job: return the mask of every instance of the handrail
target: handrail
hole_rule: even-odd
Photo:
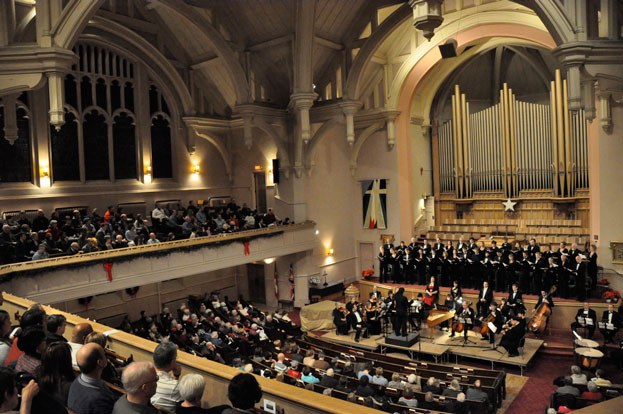
[[[0,266],[0,276],[16,272],[47,268],[52,268],[71,264],[84,263],[94,260],[101,260],[120,257],[138,255],[148,252],[155,252],[162,251],[174,248],[194,246],[226,241],[242,239],[255,236],[272,234],[308,228],[312,228],[316,225],[312,220],[300,223],[242,231],[233,233],[206,236],[189,239],[176,240],[117,249],[82,254],[70,256],[62,256],[54,258],[44,259],[34,261],[14,263]]]
[[[265,397],[274,401],[289,414],[327,413],[362,414],[378,414],[378,411],[366,407],[360,406],[307,390],[278,382],[274,380],[254,375],[261,387]],[[121,331],[117,331],[107,326],[48,306],[43,306],[48,314],[63,314],[67,320],[67,329],[64,336],[70,337],[74,326],[80,323],[90,323],[95,332],[108,333],[109,345],[112,350],[126,355],[133,354],[135,361],[151,361],[153,352],[157,346],[155,342]],[[182,375],[192,372],[205,375],[207,382],[205,398],[212,398],[208,403],[213,404],[227,404],[227,385],[230,380],[241,371],[235,368],[199,357],[180,350],[178,354],[177,362],[182,366]],[[4,308],[12,316],[17,309],[22,312],[33,304],[34,302],[4,292]]]

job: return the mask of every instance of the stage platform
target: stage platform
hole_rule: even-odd
[[[481,335],[473,331],[468,331],[468,339],[474,343],[467,343],[463,347],[463,336],[458,334],[451,339],[449,332],[434,329],[435,338],[432,342],[430,338],[421,337],[419,342],[410,347],[386,344],[384,335],[374,335],[367,339],[361,338],[359,343],[354,341],[354,333],[347,335],[336,335],[333,330],[321,336],[325,340],[369,351],[384,353],[395,351],[405,352],[413,359],[419,359],[420,355],[425,355],[433,358],[435,362],[448,362],[452,354],[457,365],[461,358],[465,358],[491,362],[492,370],[497,365],[510,365],[518,367],[522,375],[524,371],[545,341],[536,339],[526,338],[523,353],[516,357],[510,357],[504,348],[498,347],[498,352],[490,348],[489,342],[481,339]],[[500,336],[496,336],[496,343],[499,343]]]

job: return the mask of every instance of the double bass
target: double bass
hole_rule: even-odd
[[[544,299],[536,310],[534,316],[530,320],[528,324],[528,330],[536,334],[539,334],[544,332],[547,324],[548,318],[551,314],[551,309],[548,302]],[[553,286],[550,290],[548,295],[550,295],[556,291],[556,286]]]

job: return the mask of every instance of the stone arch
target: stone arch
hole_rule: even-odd
[[[233,180],[233,172],[232,161],[231,156],[226,146],[220,138],[212,134],[206,130],[201,131],[199,127],[192,127],[196,135],[206,140],[212,144],[216,148],[220,155],[225,165],[226,173],[230,182]]]
[[[351,99],[358,99],[360,85],[367,65],[370,61],[376,51],[398,26],[399,26],[412,15],[412,9],[406,2],[402,6],[395,11],[385,20],[378,27],[365,42],[356,57],[348,73],[348,76],[344,90],[344,97]]]
[[[56,45],[62,48],[71,49],[79,36],[105,0],[76,0],[69,3],[63,10],[54,30],[53,35]]]
[[[274,127],[270,125],[262,119],[254,118],[253,121],[253,126],[254,126],[264,132],[274,142],[277,147],[278,151],[278,156],[280,160],[280,169],[286,171],[291,167],[290,160],[290,156],[287,145],[285,139]]]
[[[344,124],[343,120],[339,118],[332,118],[325,122],[314,134],[312,138],[307,145],[305,153],[304,164],[305,168],[309,170],[313,168],[314,162],[314,157],[318,147],[319,143],[324,137],[329,130],[338,125]]]
[[[575,35],[573,27],[567,16],[562,8],[563,7],[558,1],[544,0],[511,0],[517,3],[523,5],[534,11],[545,26],[555,41],[557,45],[575,40]]]
[[[86,39],[99,41],[104,46],[136,58],[159,80],[160,86],[164,90],[173,98],[173,101],[178,103],[183,112],[183,115],[195,115],[195,110],[194,103],[189,91],[179,73],[171,63],[152,45],[139,35],[123,26],[115,22],[97,16],[92,19],[88,26],[102,30],[114,36],[120,37],[141,54],[139,54],[121,47],[116,43],[96,35],[87,34],[81,35]],[[154,66],[160,70],[158,71],[153,70]],[[161,73],[167,79],[162,79]]]
[[[350,164],[351,174],[354,176],[357,167],[358,159],[359,154],[363,145],[368,138],[383,127],[384,122],[378,122],[369,126],[363,131],[361,133],[357,139],[351,150]]]

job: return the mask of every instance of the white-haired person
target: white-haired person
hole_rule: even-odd
[[[116,401],[112,414],[158,414],[159,412],[150,402],[151,397],[156,393],[156,389],[159,378],[153,365],[148,362],[134,362],[127,366],[124,371],[121,378],[126,394]]]
[[[198,374],[187,374],[180,379],[179,386],[180,394],[183,400],[177,404],[175,412],[177,414],[220,414],[227,406],[221,406],[210,408],[202,408],[201,403],[202,397],[204,393],[206,382],[205,378]]]

